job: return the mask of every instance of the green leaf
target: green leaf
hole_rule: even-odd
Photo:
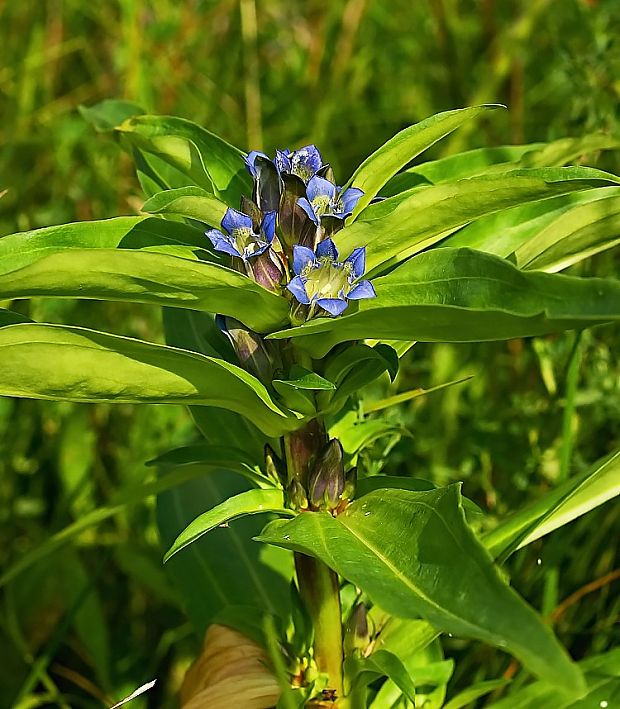
[[[345,661],[344,665],[345,675],[351,677],[347,693],[359,687],[368,685],[379,677],[389,677],[410,701],[415,703],[415,686],[404,665],[396,655],[386,650],[377,650],[367,657],[350,656]]]
[[[595,325],[620,319],[620,282],[608,279],[571,277],[564,275],[521,271],[503,259],[475,250],[442,248],[419,254],[389,274],[374,281],[377,298],[361,301],[357,310],[337,318],[319,318],[298,327],[269,335],[273,339],[295,338],[297,346],[306,350],[316,358],[323,356],[334,346],[342,342],[367,338],[455,342],[487,341],[527,337]]]
[[[517,146],[511,145],[480,148],[462,152],[419,164],[395,175],[381,190],[381,194],[387,197],[393,196],[416,187],[421,187],[453,181],[484,174],[491,168],[500,165],[507,167],[514,166],[524,154],[536,149],[543,147],[545,142]]]
[[[201,465],[224,469],[238,474],[246,479],[253,485],[259,488],[273,488],[275,484],[271,479],[264,476],[254,464],[251,458],[242,449],[215,445],[207,443],[201,443],[171,450],[146,463],[147,466],[157,466],[162,468]]]
[[[427,389],[419,388],[400,393],[386,398],[369,402],[364,402],[364,413],[367,414],[377,412],[400,404],[431,393],[459,384],[466,382],[472,379],[474,375],[468,375],[468,376],[455,380],[443,383]]]
[[[218,228],[226,211],[227,206],[212,195],[199,187],[183,187],[159,192],[148,199],[142,207],[142,211],[153,214],[174,215],[186,217],[203,222],[208,225]]]
[[[596,655],[582,661],[578,664],[585,674],[587,685],[587,691],[584,697],[571,697],[560,691],[548,681],[539,681],[517,689],[501,700],[485,705],[490,709],[540,709],[549,707],[555,709],[586,709],[604,707],[611,709],[617,706],[620,701],[620,649],[616,648],[604,654]]]
[[[164,562],[168,561],[171,557],[210,531],[219,526],[243,516],[268,512],[290,516],[295,514],[284,506],[284,496],[282,490],[274,489],[256,489],[244,492],[225,500],[218,505],[198,516],[180,533],[165,555]]]
[[[389,197],[415,187],[448,182],[470,177],[516,168],[549,167],[557,167],[569,164],[573,160],[595,151],[619,148],[620,142],[617,137],[599,133],[576,138],[564,138],[548,143],[536,143],[516,146],[510,145],[476,149],[459,153],[417,165],[394,176],[381,191],[383,195]]]
[[[265,515],[250,515],[227,527],[218,527],[172,557],[164,567],[183,599],[186,611],[201,641],[208,624],[232,606],[251,606],[260,612],[266,612],[286,619],[290,609],[290,595],[289,590],[293,572],[292,554],[280,549],[271,549],[279,553],[268,556],[264,553],[268,548],[251,541],[269,516]],[[246,482],[223,470],[213,472],[162,493],[157,499],[157,519],[163,549],[167,549],[188,524],[206,508],[215,506],[249,489]]]
[[[119,217],[114,219],[72,223],[4,236],[0,240],[0,273],[8,273],[32,264],[45,257],[60,252],[64,254],[73,249],[120,249],[124,255],[129,250],[150,250],[183,255],[189,259],[199,250],[205,250],[208,245],[206,238],[201,231],[187,225],[150,217]]]
[[[31,319],[21,314],[4,308],[0,308],[0,327],[4,327],[9,325],[32,322]]]
[[[288,320],[289,305],[286,299],[264,288],[243,274],[215,263],[191,260],[165,254],[114,249],[70,249],[64,252],[52,254],[19,269],[0,275],[0,298],[12,299],[38,296],[82,298],[165,305],[219,313],[235,317],[257,332],[267,332],[280,326]]]
[[[470,247],[503,257],[511,257],[515,262],[514,252],[533,239],[553,222],[580,205],[594,202],[606,197],[618,196],[620,188],[614,187],[603,187],[590,190],[561,195],[536,202],[528,203],[485,216],[468,225],[442,242],[440,247]]]
[[[137,115],[144,114],[144,110],[135,103],[123,100],[109,99],[100,102],[92,106],[79,106],[78,109],[83,118],[94,127],[97,132],[105,132],[112,131],[117,125],[130,118]]]
[[[498,688],[506,685],[511,680],[505,679],[494,679],[475,683],[459,693],[446,703],[444,709],[463,709],[479,698]]]
[[[525,169],[464,179],[459,181],[404,193],[367,208],[359,219],[336,234],[334,239],[341,255],[346,256],[358,247],[367,246],[367,266],[370,277],[439,241],[457,229],[483,216],[518,205],[570,192],[620,183],[620,178],[595,169],[582,167],[564,168]]]
[[[244,164],[245,154],[204,128],[184,119],[175,117],[146,115],[131,118],[116,127],[130,143],[141,151],[157,156],[170,165],[191,177],[195,183],[231,206],[237,207],[242,194],[251,195],[252,182]]]
[[[76,327],[63,327],[55,325],[21,324],[0,328],[0,395],[73,401],[124,403],[172,403],[208,405],[233,410],[246,416],[268,435],[280,435],[297,427],[295,419],[289,416],[273,402],[264,386],[255,378],[243,370],[222,360],[178,349]]]
[[[363,210],[378,193],[385,183],[414,158],[439,140],[448,135],[467,121],[488,110],[503,107],[498,105],[487,105],[443,112],[430,117],[401,131],[366,159],[357,169],[347,185],[362,189],[364,194],[359,201],[353,214],[352,219]]]
[[[613,191],[617,194],[577,206],[564,213],[535,234],[515,251],[516,262],[519,267],[530,270],[544,270],[548,272],[558,272],[586,258],[620,244],[620,190]]]
[[[583,678],[541,618],[507,585],[493,564],[489,554],[466,524],[460,502],[459,485],[426,492],[391,490],[374,491],[354,502],[335,518],[326,513],[302,514],[289,521],[276,521],[266,526],[258,540],[317,557],[349,581],[362,589],[386,611],[400,617],[422,616],[442,631],[478,639],[511,652],[532,672],[576,695],[583,692]]]
[[[538,498],[533,503],[514,514],[491,531],[484,535],[483,542],[493,556],[505,558],[509,553],[534,541],[568,523],[620,494],[620,450],[612,455],[598,462],[581,474],[575,476]]]

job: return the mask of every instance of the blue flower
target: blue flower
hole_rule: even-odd
[[[279,173],[289,173],[300,177],[304,182],[308,182],[323,166],[321,154],[315,145],[309,145],[292,152],[287,149],[283,150],[276,150],[276,156],[274,161]]]
[[[364,192],[358,188],[349,188],[343,191],[330,181],[315,174],[307,183],[307,199],[303,197],[298,200],[299,205],[316,225],[320,225],[321,217],[333,217],[343,220],[351,214]]]
[[[365,247],[355,249],[343,263],[339,262],[337,249],[332,239],[326,239],[318,244],[315,252],[306,247],[297,245],[293,246],[293,269],[296,275],[286,287],[293,294],[299,303],[311,306],[310,318],[313,314],[314,306],[319,306],[332,315],[338,316],[347,308],[348,301],[376,297],[375,289],[368,280],[358,280],[365,271]]]
[[[222,220],[221,225],[226,233],[216,229],[211,229],[205,233],[212,243],[215,250],[226,253],[233,256],[242,258],[244,262],[265,252],[271,244],[275,235],[276,223],[276,212],[272,211],[265,214],[261,223],[259,233],[255,232],[252,218],[245,214],[229,207]]]
[[[270,161],[269,157],[265,153],[258,151],[251,151],[244,160],[246,167],[253,178],[256,179],[258,178],[258,170],[256,164],[256,159],[259,157],[264,159]]]

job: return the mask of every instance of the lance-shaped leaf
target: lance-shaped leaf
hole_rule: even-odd
[[[375,275],[396,264],[415,253],[441,240],[457,229],[483,216],[527,202],[531,202],[570,192],[620,183],[620,178],[592,168],[572,167],[566,168],[526,169],[476,177],[404,193],[369,207],[353,224],[344,228],[333,238],[341,254],[350,254],[355,248],[367,246],[367,275]]]
[[[340,342],[369,338],[456,342],[501,340],[539,335],[620,320],[620,281],[521,271],[507,261],[475,250],[442,248],[419,254],[389,274],[373,281],[378,298],[360,302],[358,311],[335,319],[320,318],[298,327],[272,334],[273,338],[295,338],[297,344],[319,358]]]
[[[131,144],[140,150],[158,157],[195,180],[196,184],[225,201],[229,206],[238,206],[241,195],[251,193],[251,179],[245,168],[244,161],[245,154],[204,128],[188,120],[174,117],[145,115],[133,117],[120,124],[117,128]]]
[[[483,537],[483,542],[493,556],[505,558],[513,551],[536,540],[595,508],[620,494],[620,450],[613,455],[599,462],[579,475],[573,477],[537,499],[530,505],[517,512]]]
[[[365,591],[375,603],[396,616],[413,618],[420,615],[445,632],[478,639],[511,652],[533,673],[579,696],[584,691],[583,678],[543,620],[505,582],[495,567],[489,554],[466,524],[460,502],[459,485],[452,485],[441,489],[425,492],[394,490],[375,491],[355,501],[336,518],[326,513],[302,514],[290,521],[276,521],[268,525],[258,540],[317,557],[346,579]]]
[[[287,322],[289,306],[284,298],[264,288],[243,274],[215,263],[196,261],[164,254],[113,249],[70,249],[65,252],[53,254],[16,270],[0,275],[0,299],[23,298],[37,296],[83,298],[144,303],[209,311],[231,316],[243,322],[255,331],[267,332]]]
[[[219,526],[243,516],[271,512],[292,517],[295,514],[292,510],[285,508],[283,490],[273,489],[258,489],[246,491],[225,500],[213,508],[195,518],[178,536],[164,556],[164,562],[169,560],[172,556],[210,531]]]
[[[480,218],[447,238],[439,245],[443,247],[468,247],[494,254],[506,258],[513,255],[521,247],[531,241],[537,241],[537,235],[563,216],[579,206],[620,195],[620,187],[603,187],[590,190],[562,195],[540,201],[517,206]]]
[[[415,704],[415,685],[406,668],[398,656],[386,650],[377,650],[367,657],[353,655],[347,658],[344,665],[346,675],[350,676],[349,685],[349,691],[366,686],[379,677],[389,677],[409,700]]]
[[[469,120],[488,110],[503,107],[498,105],[487,105],[449,111],[437,114],[426,119],[401,131],[366,159],[357,169],[347,185],[361,189],[364,193],[357,204],[352,219],[363,210],[378,193],[383,185],[403,167],[422,152]]]
[[[78,109],[82,117],[89,123],[99,132],[106,132],[111,131],[118,125],[124,121],[134,116],[144,114],[144,110],[138,105],[129,101],[114,99],[107,99],[91,106],[79,106]]]
[[[278,436],[297,427],[296,419],[282,410],[273,402],[264,386],[255,378],[243,370],[222,360],[170,347],[75,327],[33,324],[0,327],[0,395],[81,402],[202,404],[231,410],[243,414],[268,435]]]
[[[614,247],[620,244],[620,190],[612,190],[616,194],[577,206],[563,214],[535,234],[515,251],[516,261],[519,267],[531,270],[544,270],[548,272],[558,272],[588,257]]]
[[[119,217],[106,220],[71,223],[7,235],[0,239],[0,273],[6,273],[29,265],[49,255],[74,249],[119,249],[125,253],[129,250],[145,250],[182,255],[186,258],[196,258],[195,254],[204,251],[205,255],[209,246],[202,231],[188,225],[151,217]]]
[[[459,153],[417,165],[394,176],[381,192],[386,196],[394,195],[417,186],[442,183],[479,175],[520,168],[547,167],[557,167],[565,165],[586,154],[601,150],[618,148],[620,144],[618,137],[598,133],[576,138],[562,138],[550,143],[536,143],[516,146],[512,145],[481,148]]]
[[[198,187],[183,187],[159,192],[146,201],[142,208],[143,212],[154,214],[171,215],[186,217],[203,222],[213,227],[219,228],[227,208],[226,204],[217,199],[213,195]]]

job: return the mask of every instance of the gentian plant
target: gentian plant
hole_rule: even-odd
[[[10,309],[0,312],[0,394],[12,396],[88,402],[188,404],[202,442],[166,453],[151,464],[158,476],[135,495],[156,494],[165,560],[198,634],[207,631],[203,658],[189,674],[181,696],[185,707],[441,707],[454,665],[442,658],[441,634],[476,639],[511,653],[530,675],[530,684],[490,706],[507,707],[543,692],[547,706],[566,707],[596,691],[598,674],[573,662],[538,613],[509,585],[501,566],[510,554],[616,494],[620,456],[613,455],[497,525],[463,495],[459,482],[441,487],[422,477],[387,477],[360,454],[378,437],[400,435],[376,401],[365,415],[363,386],[385,375],[394,381],[401,359],[418,342],[474,342],[537,336],[617,321],[620,317],[620,284],[615,280],[562,275],[556,272],[617,244],[620,178],[590,167],[563,167],[587,150],[614,147],[614,139],[600,135],[553,144],[479,150],[407,167],[429,146],[495,105],[447,111],[402,131],[364,161],[343,187],[317,146],[245,154],[189,120],[141,114],[123,102],[106,102],[83,112],[100,129],[113,129],[135,158],[139,180],[148,198],[141,215],[58,226],[0,238],[0,297],[7,301],[35,296],[119,300],[163,306],[166,345],[78,327],[32,322]],[[455,709],[501,685],[502,680],[475,685],[447,705]],[[205,669],[215,663],[231,663],[217,682]]]

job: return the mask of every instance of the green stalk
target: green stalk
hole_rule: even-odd
[[[341,608],[338,577],[330,568],[315,558],[299,553],[295,553],[295,564],[299,593],[313,622],[314,634],[314,657],[318,671],[327,675],[329,679],[328,688],[335,690],[338,698],[342,699],[344,693],[343,676],[343,638]],[[283,441],[289,483],[295,480],[305,488],[307,483],[309,470],[317,454],[327,442],[327,435],[322,421],[315,419],[299,430],[286,436]],[[303,514],[313,514],[313,512],[303,512]]]

